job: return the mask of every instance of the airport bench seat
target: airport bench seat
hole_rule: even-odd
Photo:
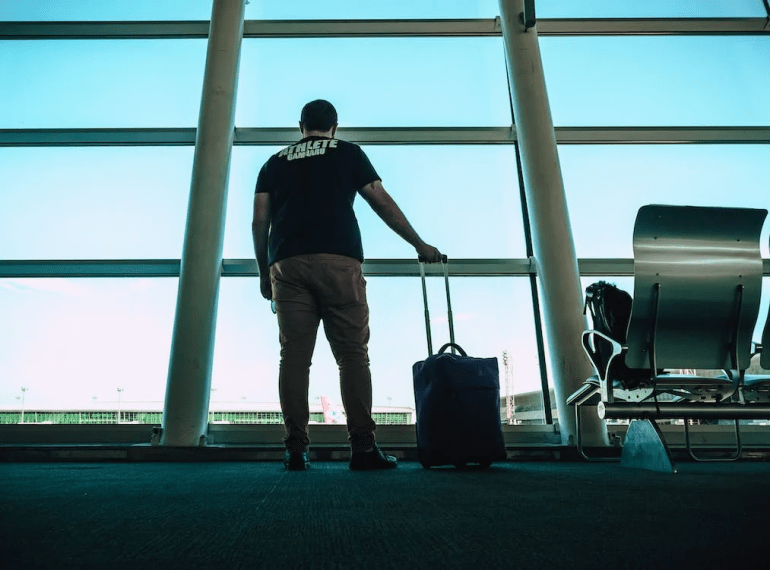
[[[673,469],[670,452],[654,419],[684,419],[687,450],[697,459],[690,446],[688,420],[735,420],[738,452],[729,459],[737,459],[741,452],[739,419],[770,419],[770,375],[745,375],[752,357],[752,337],[759,313],[763,266],[759,245],[760,234],[768,211],[761,209],[648,205],[639,210],[634,229],[634,296],[626,343],[622,345],[598,331],[588,330],[582,334],[582,343],[597,372],[567,399],[576,409],[578,449],[589,460],[582,446],[580,407],[595,406],[602,419],[631,419],[621,462],[625,462],[630,440],[637,430],[645,430],[639,440],[652,440],[654,449],[637,449],[637,441],[630,441],[637,457],[649,452],[657,458],[663,452]],[[625,386],[619,379],[608,377],[611,366],[601,369],[597,348],[602,343],[610,343],[612,360],[623,354],[628,367],[649,370],[649,378],[632,387]],[[770,368],[770,351],[761,351],[760,360],[762,368]],[[768,345],[769,314],[761,344],[755,345],[755,350]],[[649,424],[643,427],[635,426],[640,421]]]

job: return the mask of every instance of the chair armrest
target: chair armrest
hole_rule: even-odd
[[[613,360],[625,350],[622,345],[610,337],[596,330],[587,330],[582,333],[582,342],[583,348],[591,361],[597,373],[600,383],[602,401],[612,402],[612,378],[609,378],[609,371]],[[597,342],[608,344],[611,348],[611,353],[605,367],[602,364],[601,359],[597,350]]]
[[[621,344],[605,334],[595,330],[587,330],[582,333],[582,342],[583,348],[591,361],[595,369],[600,380],[607,380],[609,372],[610,365],[613,359],[622,353],[625,349]],[[597,346],[597,340],[601,343],[607,344],[611,347],[612,351],[607,363],[606,367],[602,368],[600,357],[595,347]]]
[[[572,406],[591,405],[595,405],[600,401],[599,394],[600,386],[595,376],[586,380],[579,389],[567,398],[567,404]]]

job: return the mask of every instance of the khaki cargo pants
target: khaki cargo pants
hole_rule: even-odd
[[[273,297],[279,324],[280,352],[279,391],[286,432],[285,444],[288,451],[307,451],[310,443],[308,436],[309,408],[308,400],[309,382],[309,370],[315,345],[319,323],[323,320],[325,333],[339,368],[341,393],[346,415],[350,444],[353,451],[362,451],[373,446],[375,425],[371,415],[372,389],[367,345],[369,340],[369,311],[366,298],[366,285],[359,261],[349,257],[332,254],[303,254],[273,263],[270,270]]]

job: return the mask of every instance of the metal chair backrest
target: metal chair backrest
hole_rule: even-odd
[[[766,370],[770,370],[770,308],[769,308],[761,340],[763,348],[760,358],[760,366]]]
[[[759,244],[760,234],[768,210],[761,209],[651,205],[640,208],[636,220],[633,239],[635,280],[632,313],[628,331],[626,364],[633,368],[704,369],[746,369],[749,364],[752,337],[759,311],[763,265]]]

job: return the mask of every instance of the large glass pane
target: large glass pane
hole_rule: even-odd
[[[493,258],[526,257],[514,146],[463,146],[367,147],[367,152],[383,180],[384,185],[395,198],[421,236],[451,258]],[[357,210],[364,235],[366,256],[374,258],[387,257],[414,258],[414,249],[388,229],[362,199]]]
[[[766,104],[770,96],[770,39],[760,36],[662,37],[543,37],[540,43],[553,117],[556,126],[746,126],[770,124],[770,107]]]
[[[453,278],[451,284],[456,340],[471,356],[499,358],[501,394],[505,399],[506,386],[502,352],[507,349],[511,356],[511,392],[518,394],[539,390],[540,382],[529,285],[525,278]],[[257,279],[224,279],[221,287],[212,398],[220,405],[224,402],[252,403],[256,409],[262,403],[279,402],[277,385],[279,350],[277,324],[267,302],[260,298]],[[373,379],[374,406],[415,407],[411,371],[413,362],[426,359],[427,353],[421,285],[417,278],[370,278],[368,282],[371,331],[370,354]],[[328,397],[332,404],[341,404],[337,367],[322,331],[319,332],[310,378],[310,403],[318,403],[322,397]],[[434,351],[449,339],[443,278],[428,279]]]
[[[236,124],[241,127],[297,127],[302,106],[310,100],[321,98],[331,101],[337,108],[341,127],[378,126],[505,126],[511,123],[502,38],[367,38],[319,39],[247,39],[242,44]]]
[[[247,6],[246,17],[256,19],[423,19],[450,18],[493,18],[499,14],[498,0],[444,0],[437,2],[426,0],[389,0],[385,2],[378,0],[359,0],[352,2],[345,0],[326,0],[322,3],[315,0],[295,0],[291,2],[255,2]]]
[[[95,259],[180,258],[191,176],[193,152],[191,147],[93,148],[6,148],[0,154],[0,259]]]
[[[495,17],[498,12],[498,0],[445,0],[441,2],[405,0],[357,0],[353,2],[346,0],[294,0],[290,2],[276,2],[254,1],[247,3],[245,10],[245,19],[326,19],[461,18]],[[212,0],[111,0],[107,2],[80,1],[76,2],[62,2],[58,0],[25,0],[0,3],[0,20],[174,20],[189,20],[210,19]]]
[[[259,290],[259,278],[227,278],[221,280],[217,313],[216,341],[212,377],[212,402],[219,404],[227,402],[238,403],[279,403],[278,390],[279,343],[277,322],[268,302],[263,299]],[[316,377],[319,369],[318,359],[324,348],[323,343],[319,341],[311,373]]]
[[[58,0],[27,0],[13,1],[0,2],[0,21],[96,21],[169,20],[208,20],[211,15],[212,0],[111,0],[107,1],[91,0],[64,1]]]
[[[26,410],[116,410],[119,400],[124,409],[162,408],[167,375],[178,279],[6,279],[0,280],[0,314],[4,315],[0,333],[0,405],[6,409],[20,408],[22,394]]]
[[[633,258],[632,237],[637,210],[647,204],[766,208],[770,206],[767,190],[767,166],[770,162],[770,145],[620,145],[578,146],[562,145],[558,148],[578,258]],[[763,257],[769,257],[770,224],[766,222],[760,244]]]
[[[498,0],[445,0],[441,2],[405,0],[358,0],[352,3],[347,0],[294,0],[290,2],[251,2],[246,5],[245,19],[295,19],[464,18],[490,18],[499,15]],[[121,20],[192,20],[209,19],[211,12],[211,0],[112,0],[108,2],[63,2],[55,0],[25,0],[0,4],[0,20],[58,21]],[[650,0],[643,2],[632,0],[585,0],[581,2],[566,2],[562,0],[538,0],[537,9],[539,18],[701,17],[762,17],[764,12],[761,0],[701,0],[686,2],[672,2],[668,0]]]
[[[526,257],[514,150],[513,146],[367,146],[365,150],[382,179],[385,187],[394,198],[423,239],[439,248],[451,258],[499,258]],[[252,258],[254,254],[251,231],[254,186],[258,172],[265,160],[279,149],[249,148],[234,148],[228,204],[227,229],[224,249],[226,258]],[[415,258],[415,250],[388,228],[373,212],[366,202],[359,198],[356,202],[356,211],[362,231],[365,256],[369,258]]]
[[[189,39],[185,40],[90,40],[0,41],[0,99],[4,108],[0,118],[0,128],[107,128],[130,127],[193,127],[197,125],[206,52],[206,40]]]
[[[251,228],[254,194],[257,177],[261,168],[271,155],[277,153],[281,147],[241,147],[234,147],[231,155],[225,237],[223,252],[223,258],[236,259],[251,258],[255,257]],[[297,130],[298,140],[300,136]]]
[[[649,0],[642,2],[635,0],[582,0],[578,2],[570,2],[562,0],[537,0],[537,15],[541,18],[689,18],[722,17],[761,17],[765,15],[761,0],[693,0],[689,1]]]

